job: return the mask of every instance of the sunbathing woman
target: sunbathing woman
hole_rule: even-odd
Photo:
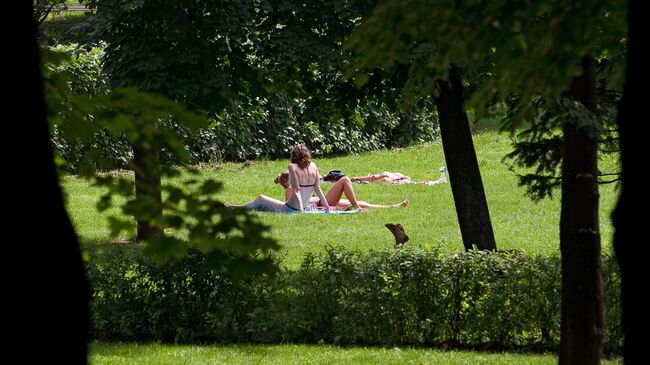
[[[292,189],[292,193],[287,197],[287,201],[283,202],[265,195],[261,195],[251,202],[243,205],[237,205],[225,203],[225,206],[231,208],[240,208],[264,210],[268,210],[278,212],[303,212],[306,210],[317,210],[319,206],[309,201],[313,192],[315,192],[324,209],[329,211],[330,207],[320,187],[320,176],[317,165],[311,161],[311,154],[305,145],[301,144],[291,149],[290,156],[291,163],[289,165],[289,185]],[[354,200],[354,206],[358,208],[358,203]]]
[[[369,184],[378,181],[384,181],[391,184],[400,184],[411,183],[411,178],[398,172],[388,172],[386,171],[380,174],[368,174],[367,176],[359,177],[353,177],[351,180],[354,182],[358,182],[365,183]]]
[[[380,174],[369,174],[366,176],[359,177],[355,177],[351,178],[351,182],[355,182],[369,184],[373,183],[377,181],[384,181],[391,184],[414,184],[435,185],[447,182],[445,175],[446,168],[447,167],[443,166],[439,168],[440,174],[439,179],[431,181],[430,180],[420,181],[414,181],[408,176],[402,174],[398,172],[384,172]]]
[[[350,178],[344,176],[338,180],[326,194],[326,200],[331,209],[341,208],[344,209],[352,209],[387,208],[404,207],[410,202],[406,199],[399,203],[391,205],[384,205],[372,204],[365,201],[360,201],[356,199],[356,195]],[[292,188],[290,184],[290,174],[287,172],[283,172],[276,177],[274,181],[285,188],[285,199],[289,199],[292,194]],[[320,199],[317,197],[312,197],[309,203],[320,205]],[[344,193],[348,199],[341,199]]]
[[[388,208],[405,206],[409,203],[406,199],[399,203],[392,205],[379,205],[357,200],[351,181],[347,176],[336,182],[328,192],[326,198],[323,194],[320,185],[320,177],[317,166],[311,161],[311,154],[304,144],[292,148],[290,155],[291,163],[287,172],[281,174],[276,177],[276,182],[282,185],[285,189],[285,197],[286,203],[264,195],[259,196],[254,200],[244,205],[224,204],[228,207],[239,207],[256,210],[267,210],[279,212],[301,212],[305,210],[314,210],[323,209],[327,211],[339,207],[346,209]],[[341,199],[344,192],[348,199]],[[312,191],[316,193],[316,197],[311,197]]]
[[[290,163],[288,167],[289,185],[292,189],[292,193],[287,196],[286,203],[282,201],[262,195],[258,196],[255,200],[243,205],[236,205],[225,203],[225,207],[238,207],[255,210],[266,210],[280,212],[303,212],[306,210],[317,210],[318,206],[310,201],[313,192],[315,192],[324,209],[328,211],[330,207],[320,187],[320,176],[316,164],[311,161],[311,156],[310,152],[304,144],[294,147],[290,152]],[[359,206],[355,203],[355,207]]]

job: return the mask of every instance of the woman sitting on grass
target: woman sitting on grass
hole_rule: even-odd
[[[304,144],[293,147],[290,153],[290,163],[288,167],[290,184],[293,193],[288,196],[286,202],[281,201],[264,195],[261,195],[254,200],[244,205],[236,205],[225,203],[224,206],[235,208],[239,207],[254,210],[266,210],[280,212],[303,212],[306,210],[318,210],[318,206],[310,201],[313,192],[315,191],[325,210],[329,211],[330,207],[320,187],[320,176],[316,164],[312,162],[310,152]]]
[[[326,200],[331,209],[341,208],[347,210],[352,209],[389,208],[402,207],[407,205],[410,202],[406,199],[399,203],[391,205],[384,205],[372,204],[365,201],[357,201],[351,179],[345,176],[338,180],[326,194]],[[274,181],[284,187],[285,191],[285,199],[288,200],[292,194],[292,188],[290,182],[290,174],[287,172],[283,172],[276,177]],[[310,203],[320,205],[320,199],[317,197],[310,198]],[[341,199],[344,193],[348,199]]]
[[[376,205],[361,201],[357,201],[349,178],[342,179],[333,186],[326,198],[320,187],[320,176],[316,164],[311,161],[311,154],[304,144],[293,148],[290,153],[291,163],[285,177],[281,173],[275,180],[285,188],[285,202],[263,195],[246,204],[240,205],[225,203],[226,207],[235,208],[239,207],[254,210],[265,210],[279,212],[301,212],[322,209],[326,211],[336,208],[340,205],[347,209],[354,209],[383,208],[403,206],[408,205],[408,200],[391,206]],[[340,198],[344,192],[348,200]],[[316,193],[317,197],[312,197],[312,192]],[[280,182],[283,178],[284,183]]]

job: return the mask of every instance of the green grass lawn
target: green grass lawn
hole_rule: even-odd
[[[411,202],[407,208],[378,209],[359,214],[345,215],[283,215],[268,213],[258,213],[262,221],[272,227],[272,235],[282,246],[286,267],[296,267],[305,253],[318,251],[329,245],[340,245],[364,251],[393,249],[394,239],[384,223],[401,223],[410,237],[407,245],[426,247],[439,245],[446,250],[463,250],[450,184],[430,186],[420,185],[391,185],[377,183],[372,185],[355,184],[358,199],[380,204],[392,204],[407,198]],[[498,249],[521,249],[531,253],[559,253],[559,226],[560,204],[559,196],[536,203],[524,196],[525,188],[517,187],[517,177],[501,161],[504,155],[511,151],[508,135],[491,131],[484,131],[473,137],[486,193]],[[401,150],[381,151],[361,155],[315,160],[322,174],[332,169],[340,169],[349,176],[363,175],[385,171],[398,171],[410,176],[415,180],[438,179],[438,167],[445,165],[442,145],[438,142]],[[239,163],[229,163],[202,170],[204,175],[224,182],[225,189],[219,194],[224,201],[232,203],[244,203],[261,194],[283,199],[283,191],[280,186],[273,183],[273,178],[287,167],[287,160],[257,162],[246,167]],[[109,230],[105,218],[94,210],[99,191],[84,180],[67,176],[62,182],[68,195],[68,208],[78,233],[86,241],[107,241]],[[600,223],[604,253],[611,250],[612,228],[610,214],[615,205],[618,194],[614,184],[600,186]],[[602,171],[611,171],[615,160],[600,161]],[[108,214],[118,214],[116,209]]]
[[[238,345],[216,346],[184,346],[153,344],[140,345],[127,344],[93,343],[90,348],[90,364],[97,365],[138,364],[144,365],[177,364],[323,364],[414,364],[467,365],[490,364],[494,365],[507,364],[530,365],[557,364],[557,356],[553,354],[532,354],[496,353],[465,351],[447,351],[428,349],[396,348],[366,348],[362,347],[342,348],[326,345]],[[601,363],[610,365],[623,364],[621,360],[606,360]]]

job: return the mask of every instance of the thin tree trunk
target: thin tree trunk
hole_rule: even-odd
[[[564,126],[563,131],[564,139],[562,173],[562,194],[560,232],[560,241],[562,273],[562,295],[561,338],[559,364],[583,365],[596,365],[600,363],[602,348],[604,325],[604,310],[598,206],[599,201],[597,159],[597,139],[586,129],[572,123]],[[567,95],[579,101],[592,112],[596,112],[596,97],[594,60],[590,57],[585,57],[582,62],[583,74],[573,79]]]
[[[637,118],[647,113],[645,105],[646,93],[643,91],[646,87],[643,80],[647,80],[647,67],[641,65],[642,54],[640,50],[641,18],[646,15],[641,6],[641,1],[628,1],[628,21],[629,27],[628,42],[627,71],[626,80],[617,118],[620,138],[621,174],[620,196],[612,217],[615,230],[613,243],[621,274],[622,325],[624,336],[624,363],[628,365],[635,364],[643,364],[647,362],[646,327],[647,309],[647,301],[640,299],[647,289],[647,246],[641,242],[646,235],[647,215],[637,213],[644,211],[645,205],[640,199],[647,194],[647,178],[645,178],[645,161],[635,164],[633,158],[646,157],[645,146],[647,135],[642,128],[646,121]]]
[[[134,156],[135,188],[136,200],[147,204],[149,209],[145,212],[140,212],[136,215],[137,227],[137,240],[145,240],[160,233],[160,229],[155,226],[152,221],[161,218],[163,210],[162,206],[161,179],[159,167],[159,161],[157,153],[141,145],[133,145]]]
[[[442,142],[458,219],[464,246],[466,250],[471,250],[475,244],[480,250],[496,250],[496,245],[490,219],[488,207],[467,116],[463,108],[463,97],[461,80],[454,65],[450,65],[449,72],[449,81],[438,80],[436,84],[440,92],[436,102],[440,125]]]

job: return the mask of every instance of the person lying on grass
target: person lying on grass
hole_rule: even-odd
[[[349,178],[352,182],[356,182],[369,184],[378,181],[385,181],[392,184],[407,183],[411,183],[411,178],[398,172],[395,173],[391,172],[385,172],[378,174],[374,174],[370,173],[366,176],[354,177]],[[347,175],[341,173],[341,170],[331,170],[330,172],[321,178],[321,181],[328,182],[336,182]]]
[[[373,174],[371,173],[366,176],[354,177],[351,179],[353,182],[357,182],[370,184],[379,181],[384,181],[391,184],[398,184],[411,183],[411,178],[398,172],[390,172],[386,171],[379,174]]]
[[[414,184],[435,185],[446,182],[445,171],[447,167],[443,166],[439,170],[441,175],[439,179],[432,181],[428,180],[422,181],[413,181],[410,177],[398,172],[392,172],[384,171],[386,172],[376,174],[370,173],[366,176],[354,177],[350,178],[352,182],[370,184],[383,181],[392,184]],[[333,170],[320,179],[323,181],[334,182],[345,176],[340,170]]]
[[[342,186],[330,193],[330,200],[325,197],[320,186],[320,176],[316,164],[312,162],[311,154],[306,145],[302,144],[293,148],[290,152],[290,163],[288,167],[288,180],[287,187],[292,188],[285,196],[286,202],[262,195],[250,202],[242,205],[237,205],[225,203],[225,207],[237,208],[237,207],[254,210],[265,210],[279,212],[303,212],[307,210],[320,210],[321,208],[327,212],[332,207],[336,209],[344,191],[349,203],[346,209],[366,209],[371,206],[362,207],[351,189],[351,183],[348,177],[349,190]],[[313,191],[317,196],[312,200]],[[405,205],[409,202],[405,200],[401,204]]]
[[[372,204],[365,201],[360,201],[356,199],[356,194],[350,177],[343,176],[329,189],[326,195],[326,199],[331,209],[336,209],[338,208],[346,210],[350,209],[391,208],[402,207],[408,205],[409,201],[405,198],[402,202],[390,205],[386,205]],[[285,190],[285,200],[288,201],[292,193],[292,188],[290,182],[290,173],[284,172],[275,177],[275,183],[281,185]],[[310,197],[310,203],[321,207],[320,200],[318,197]],[[349,199],[342,199],[343,193]]]

